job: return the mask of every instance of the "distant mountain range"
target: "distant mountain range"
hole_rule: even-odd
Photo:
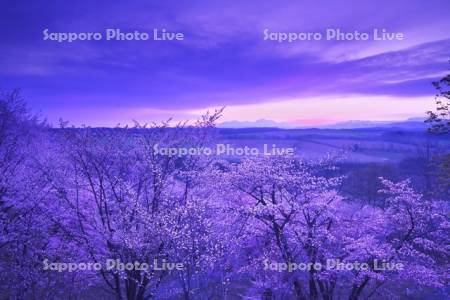
[[[373,128],[377,127],[388,128],[421,129],[427,128],[427,124],[424,122],[425,118],[410,118],[403,121],[377,121],[357,120],[353,120],[326,125],[314,126],[300,126],[282,122],[277,122],[272,120],[262,119],[254,121],[229,121],[218,124],[218,128],[282,128],[286,129],[305,128],[342,129],[369,128]]]

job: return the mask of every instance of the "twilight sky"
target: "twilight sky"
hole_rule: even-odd
[[[192,119],[208,109],[227,106],[222,121],[267,119],[301,125],[317,125],[349,120],[398,120],[420,116],[433,105],[434,90],[430,82],[441,77],[448,71],[450,55],[450,5],[449,0],[365,1],[153,1],[38,1],[0,0],[0,89],[20,88],[24,97],[33,109],[40,112],[53,123],[60,117],[78,125],[112,126],[118,123],[130,123],[134,119],[144,122],[165,119],[172,116],[176,119]],[[62,42],[43,40],[44,29],[54,32],[104,32],[108,28],[117,28],[124,32],[140,31],[152,34],[155,29],[184,33],[183,41],[119,41],[111,40]],[[264,39],[265,28],[272,32],[319,32],[325,36],[321,40],[284,42]],[[326,30],[338,28],[343,32],[367,32],[371,38],[364,41],[338,41],[325,39]],[[373,41],[373,29],[405,34],[403,40]]]

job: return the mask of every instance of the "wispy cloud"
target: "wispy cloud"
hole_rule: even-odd
[[[384,97],[393,101],[402,101],[407,97],[414,99],[433,96],[434,91],[430,83],[446,72],[450,49],[450,37],[448,33],[450,7],[444,1],[410,2],[412,1],[381,1],[349,3],[325,1],[319,5],[313,1],[292,2],[281,5],[275,1],[248,1],[225,6],[214,1],[188,4],[179,1],[105,4],[106,2],[46,5],[15,3],[1,12],[0,31],[4,42],[0,50],[0,78],[3,88],[22,88],[31,104],[37,109],[63,115],[68,111],[94,110],[110,111],[111,120],[119,116],[112,111],[122,108],[137,112],[142,108],[155,110],[148,114],[159,118],[157,111],[180,113],[210,107],[227,105],[233,107],[273,104],[275,100],[285,102],[294,99],[298,103],[309,103],[307,99],[339,98],[356,95],[375,101]],[[143,42],[101,42],[89,41],[66,44],[42,41],[42,31],[45,27],[53,31],[99,31],[109,28],[149,31],[156,27],[185,32],[185,41],[173,43]],[[346,30],[370,31],[374,28],[385,28],[390,31],[404,33],[406,37],[404,41],[321,41],[299,42],[291,44],[263,41],[263,31],[266,27],[276,31],[297,32],[322,31],[328,28],[340,28]],[[291,118],[287,109],[278,117],[284,120]],[[317,116],[291,117],[295,119],[324,119]],[[423,106],[413,106],[416,110],[409,112],[418,114]],[[93,121],[89,115],[85,115],[87,122]]]

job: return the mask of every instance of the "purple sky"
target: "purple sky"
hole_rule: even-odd
[[[319,124],[353,119],[390,120],[419,116],[432,104],[434,91],[430,83],[446,73],[450,56],[450,4],[448,0],[436,1],[230,1],[114,1],[89,3],[82,1],[28,1],[0,0],[0,89],[21,88],[24,96],[34,110],[40,111],[54,121],[61,117],[76,124],[105,125],[130,122],[133,118],[143,122],[165,119],[170,116],[180,119],[191,118],[210,108],[227,106],[223,120],[256,120],[261,118],[297,124]],[[155,28],[184,33],[184,41],[78,41],[70,43],[43,40],[42,31],[47,28],[52,32],[103,32],[107,28],[119,28],[123,31],[151,32]],[[370,33],[376,28],[405,34],[403,41],[300,41],[291,43],[265,42],[263,32],[266,28],[273,32],[323,32],[329,28]]]

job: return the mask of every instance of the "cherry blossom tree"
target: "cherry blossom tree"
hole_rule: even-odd
[[[202,265],[214,263],[214,257],[220,253],[216,231],[211,231],[213,220],[209,214],[208,202],[196,195],[200,183],[193,180],[208,163],[207,159],[200,157],[164,155],[155,151],[155,145],[168,148],[201,147],[207,142],[215,120],[220,112],[208,115],[192,126],[181,124],[170,128],[168,123],[148,127],[139,125],[133,128],[117,128],[113,130],[85,128],[80,130],[63,126],[64,137],[60,139],[60,152],[49,161],[42,164],[42,170],[51,187],[57,213],[54,217],[56,223],[66,228],[73,241],[77,244],[81,259],[103,262],[110,259],[126,263],[140,262],[152,266],[157,261],[181,263],[186,269],[179,274],[185,296],[189,298],[192,277]],[[167,277],[176,276],[167,270],[108,270],[100,269],[100,276],[118,299],[144,299],[155,295]]]
[[[423,297],[448,298],[449,238],[449,200],[424,196],[415,191],[411,180],[394,182],[384,178],[373,179],[373,186],[381,186],[377,197],[383,205],[343,196],[341,192],[344,177],[334,165],[337,158],[329,157],[320,161],[306,161],[295,156],[247,156],[235,161],[202,153],[169,154],[157,149],[198,149],[215,146],[217,131],[215,124],[223,110],[207,114],[194,123],[137,124],[133,127],[100,128],[71,127],[62,121],[60,128],[51,128],[31,114],[17,92],[13,91],[0,96],[0,297],[8,299],[87,299],[100,298],[131,299],[337,299],[365,299]],[[71,271],[59,269],[63,263],[84,264],[101,264],[100,268]],[[115,262],[113,268],[104,268],[105,261]],[[139,268],[143,263],[151,268]]]
[[[379,296],[385,294],[396,295],[431,290],[441,290],[445,285],[445,271],[448,266],[448,247],[445,242],[448,238],[448,207],[441,201],[428,201],[410,188],[407,181],[396,184],[386,180],[381,181],[385,187],[381,192],[386,195],[386,208],[368,205],[361,207],[341,197],[338,192],[341,177],[324,177],[316,174],[328,166],[322,164],[312,165],[292,157],[247,159],[223,172],[223,176],[228,187],[227,195],[239,202],[243,225],[246,229],[247,247],[243,248],[244,265],[243,270],[253,278],[253,288],[249,291],[251,295],[257,294],[269,299],[292,297],[299,299],[331,299],[340,295],[353,299]],[[285,266],[298,266],[290,270],[273,268],[281,263]],[[303,270],[298,269],[299,262],[310,267]],[[399,291],[399,285],[393,282],[401,282],[405,291]],[[335,266],[342,262],[342,269]]]

